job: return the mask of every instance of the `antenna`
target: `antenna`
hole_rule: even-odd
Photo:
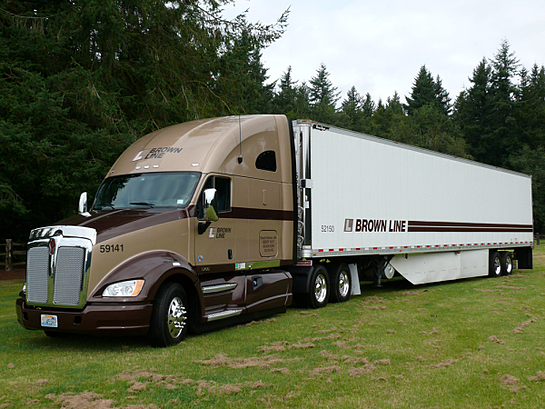
[[[242,164],[243,160],[242,151],[242,138],[241,121],[241,117],[240,112],[238,116],[239,130],[239,147],[240,151],[238,159],[237,159],[239,164]]]

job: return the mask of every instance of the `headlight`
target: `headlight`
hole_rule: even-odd
[[[128,281],[120,282],[109,285],[104,291],[102,295],[104,297],[133,297],[139,295],[144,283],[144,280],[132,280]]]

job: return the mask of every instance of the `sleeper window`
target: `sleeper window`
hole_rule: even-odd
[[[276,172],[277,168],[276,157],[275,151],[270,150],[261,153],[257,158],[255,164],[257,169],[269,171]]]

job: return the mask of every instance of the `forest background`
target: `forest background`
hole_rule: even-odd
[[[435,76],[423,65],[415,77],[410,94],[402,99],[397,93],[383,101],[360,93],[353,87],[342,97],[330,80],[326,65],[322,64],[308,82],[294,79],[290,66],[277,81],[271,82],[261,58],[263,49],[281,37],[288,27],[289,9],[272,25],[248,22],[245,13],[228,22],[222,15],[222,8],[233,0],[195,0],[173,1],[145,0],[41,0],[27,1],[5,0],[0,3],[0,237],[25,241],[31,228],[47,225],[75,213],[79,194],[84,191],[94,194],[108,169],[123,150],[141,136],[163,127],[190,120],[217,116],[260,113],[284,113],[291,119],[303,118],[338,126],[533,175],[534,227],[536,232],[545,232],[545,70],[543,66],[522,67],[505,39],[494,56],[477,61],[474,71],[468,74],[470,85],[454,98],[444,89],[439,75]],[[511,193],[498,185],[497,201],[505,200]]]

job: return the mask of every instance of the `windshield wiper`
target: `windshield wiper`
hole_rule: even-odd
[[[111,209],[115,209],[112,203],[103,203],[99,205],[98,205],[93,208],[93,210],[101,210],[105,207],[110,207]]]
[[[143,206],[149,206],[151,208],[155,207],[154,206],[154,204],[146,202],[130,202],[130,205]]]

